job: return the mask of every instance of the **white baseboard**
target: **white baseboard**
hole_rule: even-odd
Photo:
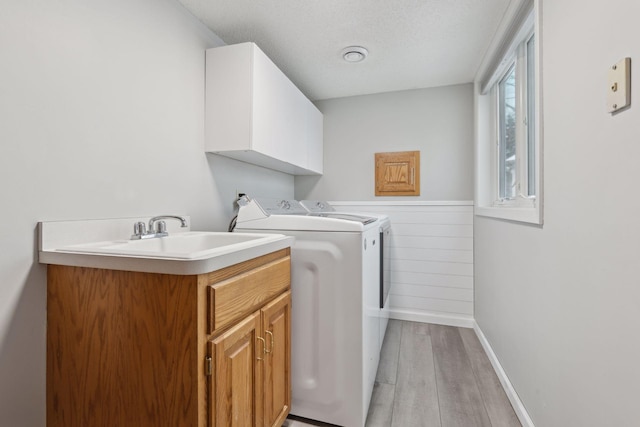
[[[420,311],[415,311],[404,309],[397,309],[391,308],[389,314],[390,318],[393,319],[418,322],[460,327],[469,328],[474,328],[475,322],[472,316],[443,314],[439,313],[432,313]]]
[[[477,323],[473,320],[473,328],[491,363],[508,398],[519,420],[523,427],[535,427],[527,411],[510,381],[488,341]]]

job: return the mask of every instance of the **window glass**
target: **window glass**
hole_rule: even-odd
[[[536,137],[535,132],[536,115],[535,114],[535,38],[533,35],[528,41],[526,46],[527,66],[527,172],[528,196],[536,196],[536,178],[535,149],[536,151],[535,141]]]
[[[517,184],[516,167],[516,70],[514,64],[499,83],[499,163],[499,197],[502,199],[512,199],[516,197],[517,193],[516,182]]]

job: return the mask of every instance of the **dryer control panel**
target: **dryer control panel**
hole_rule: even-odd
[[[305,215],[309,212],[296,200],[278,199],[252,199],[267,215],[277,214],[280,215],[286,214],[297,215]]]
[[[317,200],[303,200],[299,203],[310,212],[335,212],[335,209],[327,201]]]

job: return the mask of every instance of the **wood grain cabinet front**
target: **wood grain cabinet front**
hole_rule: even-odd
[[[277,427],[282,425],[288,414],[291,406],[290,371],[290,360],[291,298],[289,290],[260,310],[248,316],[220,335],[209,342],[209,350],[213,364],[210,394],[210,426],[233,426]]]
[[[420,196],[420,151],[375,153],[375,196]]]
[[[264,427],[270,427],[281,426],[289,413],[291,405],[291,380],[290,376],[291,354],[291,295],[290,290],[270,303],[261,310],[262,327],[265,333],[265,355],[263,359],[264,383],[263,395],[264,401]]]
[[[207,274],[187,276],[49,265],[47,277],[47,426],[129,426],[134,427],[281,426],[290,410],[290,248],[282,250]],[[227,295],[235,308],[223,316],[225,320],[211,326],[219,306],[211,298],[217,294],[211,290],[223,284],[229,288],[219,295]],[[228,304],[221,304],[221,309],[229,311]]]

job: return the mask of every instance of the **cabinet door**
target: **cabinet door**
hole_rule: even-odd
[[[242,151],[251,149],[252,127],[252,79],[251,74],[252,52],[255,46],[251,43],[243,43],[237,45],[214,48],[206,50],[206,80],[205,91],[206,97],[205,120],[205,151],[214,152]]]
[[[226,332],[209,343],[209,349],[213,362],[213,366],[210,389],[210,427],[240,427],[261,426],[263,422],[261,417],[262,411],[262,402],[257,397],[262,395],[262,369],[260,365],[263,353],[263,344],[257,340],[257,334],[260,329],[260,313],[256,312],[243,320]]]
[[[252,115],[253,123],[252,148],[262,153],[283,161],[296,165],[302,165],[306,160],[306,151],[301,144],[300,138],[304,133],[304,121],[300,119],[301,112],[300,108],[305,98],[294,85],[261,50],[254,46],[253,73],[253,110]]]
[[[291,341],[291,293],[288,291],[270,303],[262,309],[262,323],[265,331],[266,351],[264,362],[264,427],[281,426],[290,411],[291,401],[290,357]]]

